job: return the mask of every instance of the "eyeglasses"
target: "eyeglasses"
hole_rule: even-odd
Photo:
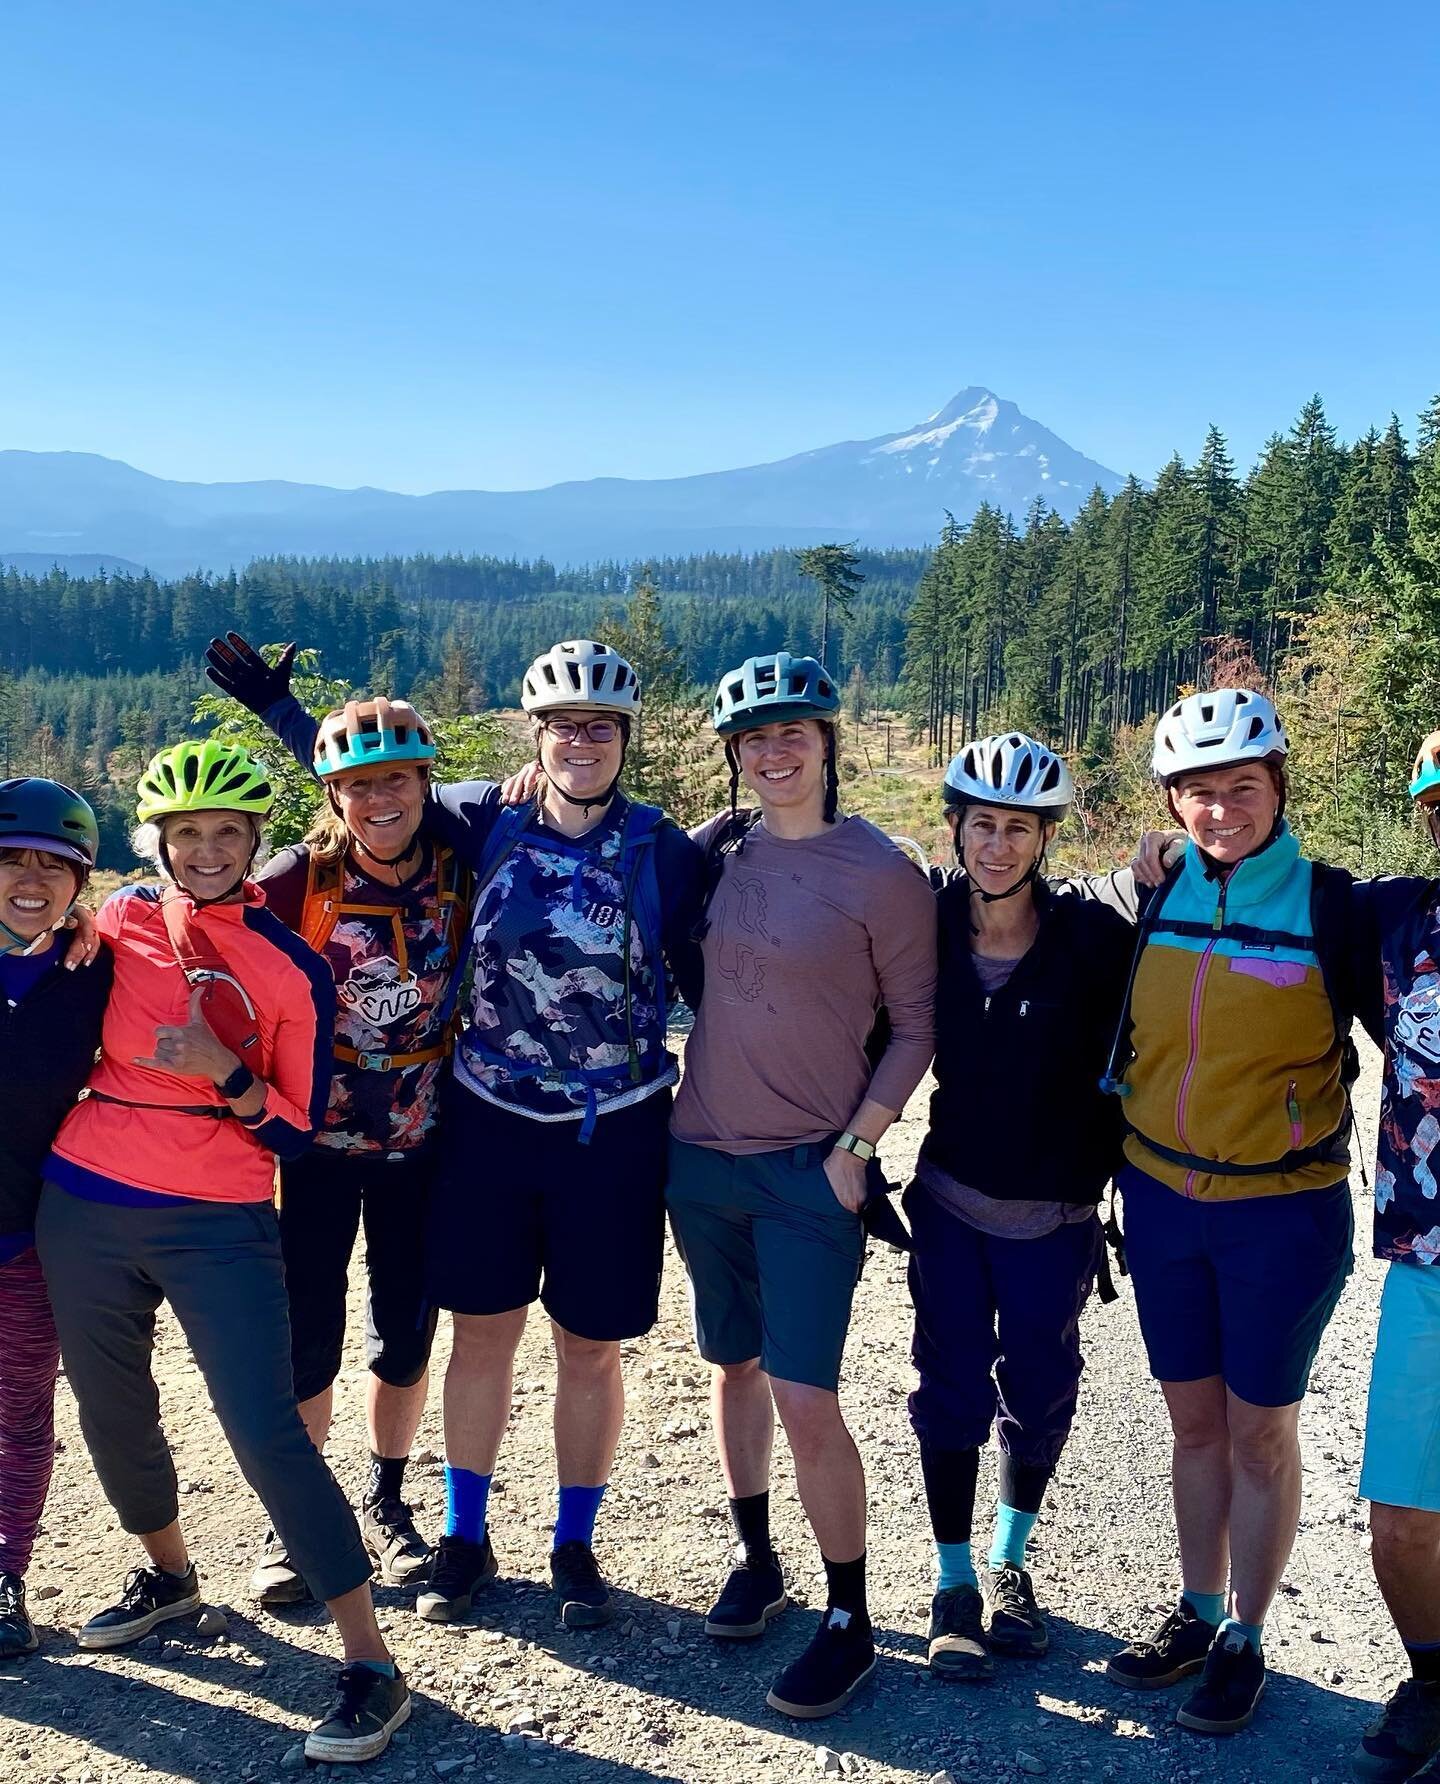
[[[607,744],[614,741],[619,732],[619,722],[611,718],[596,718],[582,723],[562,718],[547,718],[542,721],[546,733],[559,743],[570,743],[583,734],[588,741],[598,744]]]

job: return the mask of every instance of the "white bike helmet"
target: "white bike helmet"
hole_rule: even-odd
[[[1156,726],[1151,772],[1167,786],[1179,775],[1251,761],[1265,761],[1289,755],[1289,741],[1272,701],[1262,694],[1241,689],[1221,689],[1192,694],[1169,708]]]
[[[951,761],[944,777],[943,798],[947,808],[979,803],[1031,813],[1056,822],[1063,819],[1074,799],[1073,778],[1064,760],[1052,750],[1020,732],[1012,732],[968,743]]]
[[[624,715],[638,713],[641,704],[639,679],[631,666],[615,649],[591,639],[560,642],[535,659],[522,680],[522,709],[531,714],[578,706]]]

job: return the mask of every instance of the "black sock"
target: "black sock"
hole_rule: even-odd
[[[730,1512],[736,1535],[748,1561],[758,1563],[772,1559],[774,1554],[769,1525],[769,1490],[747,1496],[729,1499]]]
[[[1416,1680],[1433,1683],[1440,1683],[1440,1643],[1432,1643],[1411,1645],[1407,1643],[1405,1647]]]
[[[378,1456],[372,1452],[370,1460],[370,1483],[366,1498],[371,1503],[384,1499],[399,1499],[403,1489],[403,1480],[409,1456],[394,1458]]]
[[[1045,1491],[1053,1475],[1053,1469],[1047,1466],[1022,1462],[1002,1451],[998,1462],[998,1495],[1000,1502],[1024,1513],[1037,1514],[1042,1510]]]
[[[979,1448],[957,1449],[939,1449],[922,1442],[920,1446],[921,1468],[933,1533],[936,1541],[944,1543],[962,1543],[971,1541],[979,1463]]]
[[[822,1556],[827,1579],[827,1603],[830,1608],[845,1611],[863,1621],[868,1621],[865,1578],[866,1557],[863,1552],[857,1559],[846,1562],[834,1562]]]

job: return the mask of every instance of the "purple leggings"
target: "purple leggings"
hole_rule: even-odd
[[[38,1257],[32,1246],[0,1267],[0,1571],[25,1575],[50,1482],[54,1457],[54,1398],[59,1365],[59,1345]]]

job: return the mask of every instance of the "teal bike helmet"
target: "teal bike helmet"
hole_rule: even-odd
[[[722,677],[712,704],[712,722],[717,735],[728,738],[750,728],[802,719],[834,720],[840,711],[840,693],[823,665],[815,657],[795,656],[783,651],[752,657]]]
[[[0,847],[31,848],[62,857],[82,868],[82,880],[95,865],[99,844],[98,824],[92,807],[77,791],[61,783],[38,777],[18,777],[0,781]]]
[[[356,769],[385,765],[434,761],[438,750],[426,722],[410,710],[398,714],[387,698],[380,697],[373,700],[348,702],[345,707],[327,715],[321,722],[315,744],[312,772],[325,781]]]

